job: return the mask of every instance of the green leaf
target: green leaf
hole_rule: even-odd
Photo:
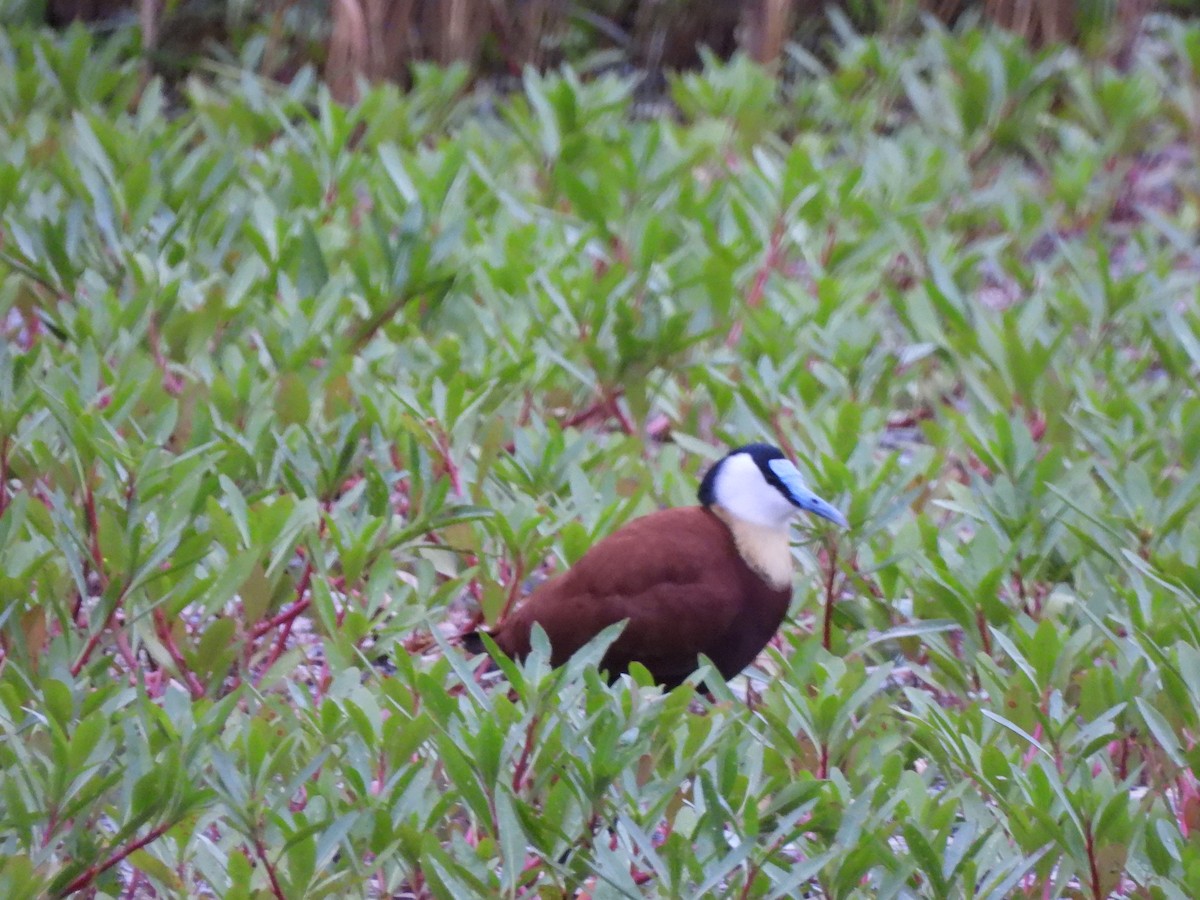
[[[525,863],[527,841],[513,807],[514,800],[510,799],[506,790],[502,787],[494,793],[495,811],[505,886],[506,891],[515,894]]]
[[[307,422],[311,413],[310,395],[308,386],[299,375],[292,373],[284,373],[279,380],[275,398],[275,412],[282,423],[289,424],[303,424]]]
[[[1134,702],[1157,745],[1177,767],[1186,768],[1187,764],[1177,735],[1163,716],[1141,697],[1135,697]]]

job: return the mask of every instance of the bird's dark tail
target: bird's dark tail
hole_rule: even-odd
[[[461,636],[460,646],[468,653],[473,654],[481,654],[486,652],[479,630],[474,630]]]

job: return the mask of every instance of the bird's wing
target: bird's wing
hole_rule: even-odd
[[[614,668],[624,668],[630,661],[641,661],[662,680],[668,680],[667,669],[682,668],[681,678],[695,668],[697,654],[708,653],[728,630],[741,605],[735,549],[724,525],[700,508],[666,510],[638,519],[596,544],[567,573],[542,585],[496,632],[497,642],[509,655],[522,656],[529,651],[529,637],[534,621],[545,630],[553,648],[552,663],[561,664],[603,628],[626,619],[629,623],[611,647],[606,660]]]
[[[624,609],[629,622],[607,653],[607,663],[615,670],[623,670],[632,662],[639,662],[652,672],[658,681],[670,684],[679,682],[695,669],[699,654],[714,656],[740,610],[735,586],[726,586],[706,580],[689,583],[669,583]]]
[[[567,591],[562,580],[546,584],[497,631],[497,643],[512,656],[524,656],[529,650],[531,629],[535,622],[545,630],[552,647],[552,664],[560,665],[603,629],[624,619],[627,624],[608,652],[607,659],[612,668],[623,669],[632,661],[639,661],[658,674],[674,660],[689,672],[694,670],[698,653],[710,653],[730,627],[739,609],[732,586],[707,580],[665,581],[631,594],[591,591]]]

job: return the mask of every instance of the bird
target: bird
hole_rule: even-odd
[[[530,653],[532,627],[538,623],[549,638],[552,666],[559,666],[606,627],[624,621],[624,626],[599,663],[612,680],[636,661],[647,669],[655,682],[669,689],[680,684],[698,668],[700,653],[709,658],[725,680],[733,678],[755,659],[783,622],[792,598],[793,561],[788,523],[803,510],[846,528],[844,514],[809,488],[796,465],[777,447],[757,442],[733,448],[707,471],[698,488],[698,505],[661,509],[631,521],[592,546],[567,571],[542,583],[513,613],[487,633],[504,654],[520,661]],[[463,635],[462,646],[471,654],[485,651],[480,630]]]

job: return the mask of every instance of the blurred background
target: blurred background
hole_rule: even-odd
[[[267,3],[243,0],[0,0],[0,13],[6,21],[45,22],[62,27],[78,19],[99,27],[119,27],[136,20],[141,26],[148,62],[160,75],[179,74],[215,52],[272,77],[286,79],[308,63],[320,67],[339,100],[356,100],[360,79],[407,81],[413,62],[464,63],[476,78],[504,79],[531,65],[545,69],[567,61],[583,72],[628,68],[646,73],[645,91],[662,84],[658,72],[696,66],[706,51],[725,58],[740,49],[762,63],[787,62],[789,44],[819,52],[824,37],[841,22],[859,32],[901,33],[918,27],[925,16],[956,26],[966,17],[989,21],[1021,35],[1036,46],[1068,40],[1091,53],[1120,58],[1143,15],[1160,10],[1190,16],[1200,10],[1197,0],[847,0],[741,0],[735,3],[700,0],[276,0]]]

